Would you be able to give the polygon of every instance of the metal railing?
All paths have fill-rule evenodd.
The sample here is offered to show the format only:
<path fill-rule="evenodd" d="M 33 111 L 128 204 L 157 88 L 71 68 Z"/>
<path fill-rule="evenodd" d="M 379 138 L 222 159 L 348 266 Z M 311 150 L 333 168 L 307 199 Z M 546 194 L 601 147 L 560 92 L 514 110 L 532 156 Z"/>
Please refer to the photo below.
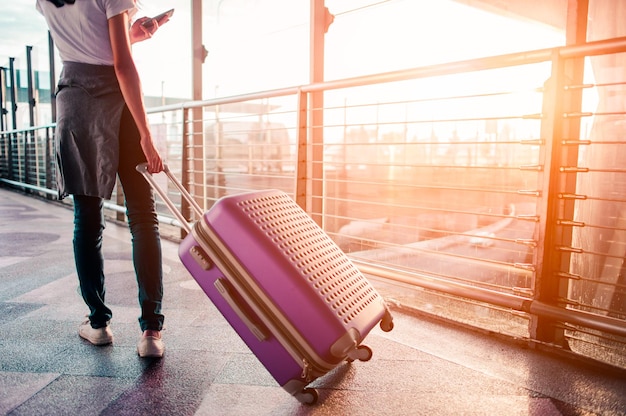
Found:
<path fill-rule="evenodd" d="M 324 229 L 364 272 L 380 283 L 388 300 L 505 335 L 552 344 L 617 366 L 626 367 L 626 281 L 621 269 L 626 250 L 626 177 L 621 152 L 626 152 L 624 109 L 614 96 L 626 92 L 626 75 L 622 71 L 613 79 L 595 79 L 589 68 L 602 68 L 604 57 L 626 61 L 626 37 L 587 44 L 504 55 L 151 109 L 150 117 L 160 148 L 170 167 L 205 210 L 222 196 L 254 189 L 277 188 L 289 193 Z M 32 190 L 54 189 L 53 176 L 41 177 L 42 170 L 52 175 L 50 126 L 30 130 L 3 132 L 0 141 L 0 173 L 2 182 Z M 175 190 L 168 190 L 175 201 L 180 201 Z M 168 216 L 166 207 L 159 206 L 162 217 Z M 181 205 L 182 212 L 191 217 L 189 208 Z"/>

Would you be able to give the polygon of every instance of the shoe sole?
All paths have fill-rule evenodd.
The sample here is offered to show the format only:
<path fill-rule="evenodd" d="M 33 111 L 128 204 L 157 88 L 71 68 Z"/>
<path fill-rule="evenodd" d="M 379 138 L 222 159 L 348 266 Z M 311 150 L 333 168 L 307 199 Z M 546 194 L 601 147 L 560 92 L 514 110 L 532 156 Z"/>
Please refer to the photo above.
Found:
<path fill-rule="evenodd" d="M 109 339 L 96 340 L 86 337 L 81 334 L 79 334 L 80 337 L 93 345 L 97 346 L 101 346 L 108 345 L 113 343 L 113 338 Z"/>
<path fill-rule="evenodd" d="M 108 345 L 113 343 L 113 336 L 105 338 L 91 338 L 79 331 L 79 337 L 89 342 L 93 345 L 97 346 L 101 346 Z"/>
<path fill-rule="evenodd" d="M 142 354 L 143 353 L 138 350 L 137 353 L 139 357 L 144 358 L 162 358 L 164 354 L 164 351 L 145 352 Z"/>
<path fill-rule="evenodd" d="M 142 355 L 138 350 L 138 356 L 141 358 L 162 358 L 164 354 L 165 353 L 158 353 L 144 354 Z"/>

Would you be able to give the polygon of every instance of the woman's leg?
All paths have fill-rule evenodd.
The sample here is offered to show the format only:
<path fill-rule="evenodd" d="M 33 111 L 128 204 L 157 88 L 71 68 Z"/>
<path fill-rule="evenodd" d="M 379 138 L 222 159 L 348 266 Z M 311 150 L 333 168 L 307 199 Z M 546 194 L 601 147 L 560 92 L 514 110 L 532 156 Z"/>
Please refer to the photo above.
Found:
<path fill-rule="evenodd" d="M 149 330 L 162 330 L 164 317 L 161 311 L 163 292 L 162 258 L 160 237 L 157 217 L 152 189 L 145 179 L 136 169 L 137 164 L 142 163 L 146 161 L 139 142 L 139 135 L 133 119 L 126 107 L 121 117 L 120 132 L 120 161 L 118 173 L 124 192 L 126 202 L 128 222 L 132 236 L 133 259 L 139 290 L 138 298 L 141 309 L 141 314 L 139 321 L 142 331 Z"/>
<path fill-rule="evenodd" d="M 101 328 L 106 327 L 112 316 L 112 312 L 105 304 L 105 292 L 102 247 L 102 237 L 105 224 L 102 209 L 103 203 L 101 198 L 78 195 L 74 195 L 74 236 L 73 243 L 76 267 L 82 296 L 90 311 L 89 318 L 92 328 Z"/>

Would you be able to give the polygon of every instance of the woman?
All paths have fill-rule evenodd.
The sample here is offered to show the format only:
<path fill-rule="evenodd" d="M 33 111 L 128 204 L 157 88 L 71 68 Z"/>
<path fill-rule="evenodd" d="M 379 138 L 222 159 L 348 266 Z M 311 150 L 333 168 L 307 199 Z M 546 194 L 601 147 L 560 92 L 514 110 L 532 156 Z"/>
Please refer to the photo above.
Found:
<path fill-rule="evenodd" d="M 139 76 L 131 54 L 131 43 L 150 38 L 167 17 L 159 22 L 144 17 L 130 24 L 130 20 L 136 12 L 135 0 L 37 0 L 36 9 L 43 14 L 63 63 L 57 91 L 57 180 L 60 198 L 73 194 L 74 204 L 74 255 L 82 296 L 90 311 L 88 319 L 79 326 L 79 336 L 95 345 L 105 345 L 113 342 L 113 335 L 109 325 L 113 312 L 105 305 L 105 292 L 102 249 L 102 237 L 105 224 L 103 213 L 103 199 L 109 199 L 118 175 L 124 191 L 128 221 L 132 236 L 133 259 L 139 290 L 138 298 L 141 309 L 139 322 L 142 333 L 137 349 L 140 357 L 163 357 L 164 349 L 161 333 L 164 317 L 161 311 L 163 292 L 160 236 L 152 191 L 146 181 L 135 169 L 137 164 L 147 161 L 149 173 L 163 171 L 163 162 L 154 144 L 147 119 Z M 148 20 L 151 26 L 141 25 Z"/>

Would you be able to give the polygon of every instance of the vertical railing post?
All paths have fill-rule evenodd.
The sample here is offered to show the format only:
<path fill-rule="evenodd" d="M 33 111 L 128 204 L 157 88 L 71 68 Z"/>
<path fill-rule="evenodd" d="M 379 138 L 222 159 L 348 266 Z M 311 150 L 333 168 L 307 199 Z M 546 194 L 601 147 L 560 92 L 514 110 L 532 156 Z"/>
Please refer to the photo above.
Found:
<path fill-rule="evenodd" d="M 17 130 L 17 114 L 16 116 L 17 108 L 16 80 L 15 73 L 15 58 L 11 57 L 9 59 L 10 65 L 9 63 L 10 93 L 11 105 L 12 125 L 13 130 Z"/>
<path fill-rule="evenodd" d="M 309 195 L 309 203 L 306 210 L 319 225 L 323 227 L 323 163 L 323 151 L 324 119 L 324 92 L 320 90 L 315 90 L 309 94 L 309 132 L 308 139 L 311 151 L 309 169 L 310 189 L 307 190 Z M 324 40 L 327 29 L 332 21 L 332 17 L 325 6 L 325 0 L 311 0 L 310 7 L 310 80 L 312 84 L 324 81 Z"/>
<path fill-rule="evenodd" d="M 39 185 L 37 176 L 38 167 L 36 133 L 34 129 L 25 135 L 24 140 L 24 155 L 25 181 L 26 183 L 30 183 L 28 178 L 34 173 L 35 179 L 32 184 L 35 185 Z M 27 95 L 29 119 L 29 127 L 35 127 L 35 113 L 34 111 L 36 103 L 34 96 L 33 68 L 32 63 L 32 46 L 26 46 L 27 82 Z"/>
<path fill-rule="evenodd" d="M 10 90 L 9 94 L 11 102 L 11 113 L 13 130 L 17 130 L 17 118 L 16 113 L 17 109 L 16 96 L 15 69 L 15 58 L 11 57 L 9 59 L 9 68 Z M 8 138 L 8 168 L 9 166 L 8 178 L 12 180 L 15 179 L 14 170 L 14 149 L 13 142 L 15 138 L 16 145 L 17 147 L 17 133 L 13 133 Z"/>
<path fill-rule="evenodd" d="M 4 134 L 5 126 L 5 96 L 5 68 L 0 66 L 0 134 L 0 177 L 2 177 L 2 157 L 6 158 L 7 156 L 5 152 L 6 150 L 6 139 Z"/>
<path fill-rule="evenodd" d="M 32 61 L 32 46 L 26 46 L 27 82 L 27 90 L 28 98 L 27 96 L 29 111 L 29 127 L 35 127 L 34 110 L 36 103 L 34 96 L 33 72 Z"/>
<path fill-rule="evenodd" d="M 555 229 L 549 225 L 554 222 L 557 202 L 556 196 L 558 187 L 557 179 L 558 175 L 558 170 L 557 156 L 560 131 L 559 115 L 562 115 L 561 102 L 558 92 L 560 83 L 558 79 L 560 73 L 559 66 L 560 61 L 556 55 L 553 59 L 552 72 L 550 79 L 544 84 L 544 92 L 541 129 L 541 137 L 543 144 L 540 155 L 540 163 L 542 167 L 538 178 L 540 193 L 537 204 L 537 216 L 539 220 L 534 239 L 537 243 L 533 263 L 535 272 L 533 285 L 534 289 L 534 298 L 551 304 L 556 303 L 559 280 L 553 276 L 552 271 L 558 269 L 556 255 L 554 248 L 556 238 L 553 234 Z M 557 337 L 555 327 L 556 323 L 541 317 L 533 315 L 531 317 L 529 330 L 531 339 L 553 340 Z M 563 343 L 562 332 L 559 337 Z"/>
<path fill-rule="evenodd" d="M 46 187 L 50 189 L 57 186 L 56 182 L 56 178 L 52 178 L 56 171 L 54 166 L 56 162 L 55 145 L 55 135 L 56 127 L 46 128 L 46 179 Z M 50 93 L 51 123 L 56 123 L 57 119 L 56 104 L 56 69 L 54 43 L 50 32 L 48 30 L 48 50 L 49 72 Z"/>
<path fill-rule="evenodd" d="M 308 125 L 307 121 L 308 113 L 307 102 L 308 104 L 308 95 L 299 88 L 297 96 L 297 108 L 296 155 L 296 168 L 295 199 L 296 203 L 306 211 L 308 205 L 307 200 L 308 177 L 307 173 L 309 168 L 308 149 Z"/>
<path fill-rule="evenodd" d="M 181 147 L 182 145 L 181 154 L 181 182 L 186 189 L 190 189 L 189 183 L 190 179 L 190 166 L 189 159 L 191 154 L 190 147 L 193 143 L 193 140 L 190 134 L 190 130 L 191 124 L 189 115 L 192 111 L 183 107 L 182 114 L 182 134 Z M 182 215 L 187 219 L 191 219 L 191 206 L 181 194 L 180 203 Z M 186 235 L 186 230 L 182 227 L 180 230 L 180 236 L 182 240 Z"/>
<path fill-rule="evenodd" d="M 192 115 L 189 124 L 189 160 L 188 189 L 193 196 L 204 195 L 207 181 L 206 174 L 206 165 L 204 159 L 204 136 L 203 107 L 195 106 L 191 108 Z M 192 53 L 192 100 L 197 101 L 202 100 L 203 90 L 203 83 L 202 66 L 207 56 L 207 52 L 202 42 L 203 26 L 202 22 L 203 18 L 202 0 L 192 0 L 191 27 Z M 206 203 L 203 199 L 200 204 L 203 208 Z"/>
<path fill-rule="evenodd" d="M 48 34 L 48 48 L 49 70 L 50 93 L 51 115 L 51 123 L 56 123 L 57 116 L 56 113 L 56 70 L 54 48 L 54 42 L 49 31 Z"/>
<path fill-rule="evenodd" d="M 542 137 L 545 141 L 543 160 L 544 166 L 540 177 L 541 195 L 538 208 L 539 227 L 537 239 L 538 249 L 534 260 L 535 270 L 535 300 L 554 306 L 566 307 L 570 283 L 567 277 L 571 263 L 572 225 L 574 220 L 576 197 L 576 174 L 568 173 L 563 167 L 576 166 L 578 158 L 578 147 L 572 144 L 579 139 L 581 119 L 567 115 L 581 112 L 582 102 L 582 91 L 578 89 L 568 89 L 567 85 L 578 84 L 582 82 L 583 59 L 564 60 L 555 52 L 551 78 L 546 84 L 544 96 L 544 117 L 542 123 Z M 531 319 L 530 333 L 532 338 L 562 346 L 566 345 L 563 325 L 549 318 L 534 316 Z"/>
<path fill-rule="evenodd" d="M 54 135 L 55 129 L 52 127 L 47 127 L 45 130 L 45 157 L 44 155 L 45 163 L 45 186 L 49 189 L 53 189 L 55 185 L 53 182 L 53 175 L 55 171 L 53 170 L 53 166 L 55 162 L 54 141 Z M 52 196 L 48 196 L 49 199 L 53 199 Z"/>
<path fill-rule="evenodd" d="M 214 144 L 210 144 L 215 146 L 215 171 L 211 185 L 214 191 L 210 197 L 214 199 L 218 199 L 227 194 L 226 189 L 226 175 L 223 170 L 224 150 L 224 145 L 225 145 L 223 124 L 221 120 L 221 110 L 219 104 L 214 107 L 214 118 L 215 122 L 211 133 L 214 138 Z M 205 186 L 205 202 L 208 201 L 209 196 L 207 192 L 207 186 Z M 203 146 L 204 151 L 206 151 L 206 142 Z"/>
<path fill-rule="evenodd" d="M 7 112 L 6 108 L 6 68 L 0 66 L 0 131 L 4 131 L 6 126 L 6 116 Z"/>

